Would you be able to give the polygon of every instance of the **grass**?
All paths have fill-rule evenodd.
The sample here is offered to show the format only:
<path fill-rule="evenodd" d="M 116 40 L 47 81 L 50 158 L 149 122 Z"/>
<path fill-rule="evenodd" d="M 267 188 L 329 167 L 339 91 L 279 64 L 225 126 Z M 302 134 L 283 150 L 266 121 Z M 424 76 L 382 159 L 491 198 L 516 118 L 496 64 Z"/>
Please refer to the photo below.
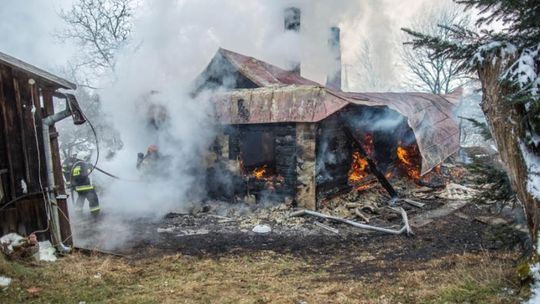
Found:
<path fill-rule="evenodd" d="M 519 303 L 519 280 L 514 270 L 515 253 L 489 253 L 453 255 L 425 262 L 413 262 L 412 270 L 403 270 L 390 276 L 383 272 L 377 280 L 367 276 L 355 276 L 345 273 L 338 273 L 340 258 L 323 262 L 307 258 L 264 251 L 242 256 L 229 256 L 218 258 L 201 258 L 179 255 L 132 260 L 107 256 L 86 256 L 76 253 L 63 258 L 54 263 L 21 264 L 7 261 L 0 256 L 0 274 L 13 278 L 12 284 L 0 294 L 0 302 L 5 303 L 103 303 L 356 303 Z M 362 263 L 361 259 L 350 263 Z"/>

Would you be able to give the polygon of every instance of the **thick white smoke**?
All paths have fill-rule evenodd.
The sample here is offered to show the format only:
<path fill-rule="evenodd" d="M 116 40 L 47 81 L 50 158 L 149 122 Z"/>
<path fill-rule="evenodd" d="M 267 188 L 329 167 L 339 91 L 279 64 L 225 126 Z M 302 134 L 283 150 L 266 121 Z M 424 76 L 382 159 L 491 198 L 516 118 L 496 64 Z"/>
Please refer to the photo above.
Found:
<path fill-rule="evenodd" d="M 103 163 L 102 166 L 125 177 L 136 180 L 142 174 L 135 169 L 136 154 L 144 151 L 149 144 L 157 144 L 162 154 L 168 156 L 170 172 L 164 172 L 167 178 L 153 179 L 142 186 L 134 182 L 112 181 L 102 197 L 103 204 L 106 210 L 118 210 L 133 215 L 161 215 L 174 209 L 190 206 L 202 190 L 201 168 L 205 151 L 213 139 L 213 125 L 211 109 L 204 98 L 192 99 L 190 95 L 192 81 L 204 68 L 220 46 L 283 66 L 290 60 L 301 60 L 304 68 L 311 64 L 314 68 L 304 73 L 319 74 L 323 81 L 329 66 L 329 56 L 326 46 L 330 26 L 338 24 L 340 17 L 353 12 L 359 4 L 355 2 L 343 2 L 332 11 L 328 5 L 311 5 L 307 2 L 281 1 L 270 3 L 266 1 L 174 1 L 145 3 L 138 11 L 132 42 L 120 53 L 112 84 L 100 92 L 106 112 L 112 115 L 115 126 L 121 133 L 125 148 L 109 163 Z M 292 4 L 302 8 L 302 30 L 300 36 L 285 32 L 283 28 L 283 10 Z M 148 122 L 150 104 L 167 109 L 167 123 L 156 131 Z"/>

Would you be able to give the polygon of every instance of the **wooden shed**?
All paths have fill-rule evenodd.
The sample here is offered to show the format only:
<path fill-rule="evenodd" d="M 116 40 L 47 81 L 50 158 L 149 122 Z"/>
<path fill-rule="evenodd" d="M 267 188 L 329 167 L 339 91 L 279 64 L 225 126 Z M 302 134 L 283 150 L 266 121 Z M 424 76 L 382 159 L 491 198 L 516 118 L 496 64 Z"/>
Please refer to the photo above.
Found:
<path fill-rule="evenodd" d="M 71 235 L 58 144 L 58 134 L 53 124 L 49 127 L 52 170 L 56 184 L 50 182 L 46 170 L 47 166 L 45 156 L 42 119 L 55 113 L 52 96 L 60 96 L 58 89 L 75 89 L 77 85 L 6 54 L 0 53 L 0 236 L 13 231 L 25 236 L 35 232 L 39 240 L 54 239 L 51 224 L 51 196 L 59 208 L 55 208 L 59 214 L 59 228 L 62 240 L 69 244 Z M 54 189 L 49 189 L 50 184 L 55 185 Z"/>

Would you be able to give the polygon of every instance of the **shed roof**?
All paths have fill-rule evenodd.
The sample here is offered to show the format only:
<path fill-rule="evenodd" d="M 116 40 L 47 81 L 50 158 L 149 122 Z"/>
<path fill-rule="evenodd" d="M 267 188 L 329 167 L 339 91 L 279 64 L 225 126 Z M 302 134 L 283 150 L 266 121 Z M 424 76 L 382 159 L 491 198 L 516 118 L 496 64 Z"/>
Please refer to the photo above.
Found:
<path fill-rule="evenodd" d="M 4 53 L 0 52 L 0 64 L 3 64 L 9 66 L 14 69 L 31 75 L 36 78 L 43 80 L 48 83 L 66 89 L 77 89 L 75 84 L 39 68 L 25 62 L 14 57 L 8 55 Z"/>
<path fill-rule="evenodd" d="M 460 90 L 448 95 L 439 95 L 427 93 L 413 93 L 409 92 L 399 93 L 390 92 L 380 93 L 361 93 L 336 91 L 310 80 L 262 61 L 224 49 L 219 49 L 216 55 L 220 61 L 224 59 L 240 74 L 256 84 L 260 88 L 239 89 L 216 93 L 212 98 L 216 111 L 218 121 L 225 124 L 248 124 L 298 122 L 319 122 L 349 105 L 380 106 L 391 108 L 407 118 L 408 124 L 414 132 L 423 159 L 421 173 L 425 174 L 459 149 L 459 126 L 453 118 L 453 110 L 463 94 Z M 208 68 L 202 73 L 208 73 Z M 232 72 L 229 68 L 226 73 Z"/>
<path fill-rule="evenodd" d="M 252 57 L 247 56 L 224 49 L 220 48 L 217 53 L 227 59 L 231 64 L 237 68 L 239 72 L 259 86 L 264 87 L 274 85 L 306 85 L 323 86 L 313 81 L 305 78 L 296 73 L 291 72 Z"/>

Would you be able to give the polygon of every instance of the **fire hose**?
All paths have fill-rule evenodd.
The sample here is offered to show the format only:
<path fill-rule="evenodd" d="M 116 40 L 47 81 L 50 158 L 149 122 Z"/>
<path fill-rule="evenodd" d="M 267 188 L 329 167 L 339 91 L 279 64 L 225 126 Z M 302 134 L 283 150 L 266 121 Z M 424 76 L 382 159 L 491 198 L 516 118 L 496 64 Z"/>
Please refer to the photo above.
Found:
<path fill-rule="evenodd" d="M 108 172 L 96 166 L 94 166 L 94 169 L 112 178 L 123 181 L 132 182 L 145 182 L 142 180 L 128 179 L 122 178 L 118 176 Z"/>

